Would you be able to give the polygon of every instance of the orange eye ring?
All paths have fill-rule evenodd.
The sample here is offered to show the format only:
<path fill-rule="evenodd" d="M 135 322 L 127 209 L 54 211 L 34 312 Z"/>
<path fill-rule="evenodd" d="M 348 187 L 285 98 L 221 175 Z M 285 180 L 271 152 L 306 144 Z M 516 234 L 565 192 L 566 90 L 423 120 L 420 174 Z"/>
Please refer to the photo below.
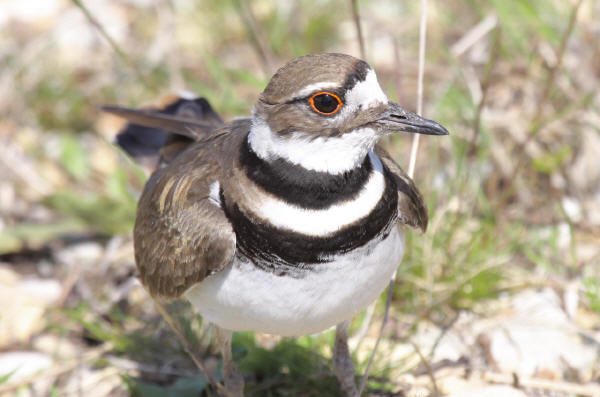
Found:
<path fill-rule="evenodd" d="M 342 100 L 335 94 L 328 92 L 319 92 L 312 95 L 309 99 L 309 103 L 311 107 L 316 113 L 329 116 L 334 114 L 339 111 L 343 104 Z M 332 97 L 337 103 L 336 105 L 330 101 Z M 335 106 L 332 110 L 328 110 Z M 322 99 L 318 98 L 322 96 Z M 315 99 L 318 101 L 315 103 Z"/>

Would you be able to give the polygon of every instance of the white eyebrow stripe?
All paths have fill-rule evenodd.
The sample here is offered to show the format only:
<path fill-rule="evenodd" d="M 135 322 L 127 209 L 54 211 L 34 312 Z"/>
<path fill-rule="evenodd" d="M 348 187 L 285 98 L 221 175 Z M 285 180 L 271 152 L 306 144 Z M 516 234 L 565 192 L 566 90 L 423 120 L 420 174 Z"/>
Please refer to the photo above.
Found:
<path fill-rule="evenodd" d="M 314 92 L 327 89 L 334 89 L 339 87 L 341 85 L 337 82 L 317 82 L 319 83 L 314 83 L 306 86 L 299 91 L 296 92 L 290 96 L 289 100 L 299 99 L 305 97 Z"/>

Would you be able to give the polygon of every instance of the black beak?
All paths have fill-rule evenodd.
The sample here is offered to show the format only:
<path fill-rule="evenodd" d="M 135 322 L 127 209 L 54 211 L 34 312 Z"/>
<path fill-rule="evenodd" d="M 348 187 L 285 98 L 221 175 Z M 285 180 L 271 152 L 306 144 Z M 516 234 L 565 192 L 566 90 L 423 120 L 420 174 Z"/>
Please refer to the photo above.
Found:
<path fill-rule="evenodd" d="M 405 132 L 432 135 L 447 135 L 449 134 L 448 130 L 438 123 L 434 121 L 424 118 L 403 108 L 399 105 L 391 102 L 389 102 L 387 111 L 385 111 L 377 121 L 381 126 L 382 130 L 389 133 L 398 132 Z"/>

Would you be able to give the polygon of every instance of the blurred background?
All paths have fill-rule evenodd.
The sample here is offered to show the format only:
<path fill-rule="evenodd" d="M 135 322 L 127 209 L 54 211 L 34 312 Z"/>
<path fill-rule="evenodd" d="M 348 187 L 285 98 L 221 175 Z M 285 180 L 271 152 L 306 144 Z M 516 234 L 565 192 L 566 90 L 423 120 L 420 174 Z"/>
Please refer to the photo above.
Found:
<path fill-rule="evenodd" d="M 131 232 L 137 200 L 148 174 L 112 143 L 123 122 L 98 111 L 103 103 L 137 107 L 160 104 L 169 95 L 185 90 L 207 98 L 224 119 L 248 114 L 271 74 L 287 60 L 310 52 L 342 52 L 361 57 L 355 18 L 359 18 L 367 58 L 388 96 L 410 110 L 416 110 L 420 1 L 353 1 L 339 0 L 255 1 L 179 0 L 0 0 L 0 396 L 190 396 L 213 395 L 135 277 Z M 429 0 L 425 72 L 423 116 L 439 121 L 452 132 L 449 138 L 422 137 L 414 178 L 431 211 L 428 233 L 408 232 L 407 253 L 396 280 L 389 320 L 367 384 L 367 396 L 600 396 L 600 14 L 599 0 Z M 246 376 L 248 396 L 336 396 L 338 387 L 330 369 L 332 330 L 295 340 L 242 332 L 234 338 L 235 359 Z M 211 341 L 211 332 L 184 302 L 172 302 L 168 308 L 210 369 L 217 372 L 220 363 Z M 351 345 L 358 372 L 364 370 L 381 324 L 384 296 L 373 309 L 356 317 L 351 329 Z M 399 164 L 407 169 L 412 136 L 395 136 L 385 142 Z"/>

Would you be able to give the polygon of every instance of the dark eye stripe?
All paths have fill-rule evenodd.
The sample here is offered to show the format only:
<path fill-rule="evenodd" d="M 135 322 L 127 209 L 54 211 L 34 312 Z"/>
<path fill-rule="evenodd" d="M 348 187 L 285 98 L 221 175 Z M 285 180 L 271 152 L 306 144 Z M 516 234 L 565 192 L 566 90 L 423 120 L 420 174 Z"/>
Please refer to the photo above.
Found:
<path fill-rule="evenodd" d="M 309 98 L 309 103 L 312 109 L 316 112 L 323 115 L 332 115 L 336 113 L 342 107 L 343 103 L 341 99 L 335 94 L 328 92 L 320 92 L 313 95 Z"/>

